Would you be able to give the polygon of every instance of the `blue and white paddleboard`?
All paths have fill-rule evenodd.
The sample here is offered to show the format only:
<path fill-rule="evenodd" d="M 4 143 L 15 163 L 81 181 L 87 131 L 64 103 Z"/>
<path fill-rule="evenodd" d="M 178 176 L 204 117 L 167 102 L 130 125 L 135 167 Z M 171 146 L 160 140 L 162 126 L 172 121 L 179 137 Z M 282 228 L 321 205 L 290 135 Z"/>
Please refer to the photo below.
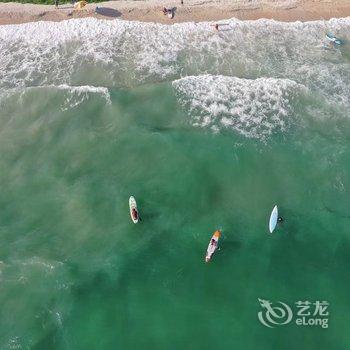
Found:
<path fill-rule="evenodd" d="M 332 42 L 338 45 L 341 45 L 342 43 L 342 41 L 340 39 L 329 33 L 327 33 L 326 36 L 327 39 Z"/>
<path fill-rule="evenodd" d="M 274 230 L 277 224 L 278 216 L 278 210 L 277 205 L 275 205 L 271 213 L 269 223 L 269 230 L 271 234 Z"/>

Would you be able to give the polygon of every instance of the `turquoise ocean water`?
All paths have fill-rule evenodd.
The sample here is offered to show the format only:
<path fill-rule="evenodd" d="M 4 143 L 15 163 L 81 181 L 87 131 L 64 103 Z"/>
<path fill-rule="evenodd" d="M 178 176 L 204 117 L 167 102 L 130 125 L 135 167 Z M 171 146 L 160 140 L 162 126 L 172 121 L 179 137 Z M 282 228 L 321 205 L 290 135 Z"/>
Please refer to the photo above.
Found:
<path fill-rule="evenodd" d="M 246 21 L 228 20 L 222 31 L 216 34 L 208 23 L 165 25 L 117 21 L 103 21 L 90 18 L 56 23 L 43 22 L 0 27 L 0 349 L 163 349 L 167 350 L 290 349 L 350 349 L 349 314 L 350 128 L 350 19 L 288 24 L 268 20 Z M 328 301 L 328 328 L 295 325 L 296 301 Z M 263 310 L 258 299 L 284 302 L 294 310 L 293 322 L 268 328 L 259 322 L 258 313 Z M 204 258 L 210 237 L 217 228 L 222 230 L 221 248 L 208 265 Z M 268 232 L 268 218 L 275 203 L 285 220 L 271 236 Z M 143 222 L 135 226 L 130 220 L 128 202 L 130 194 L 137 199 Z M 343 47 L 326 50 L 321 45 L 328 30 L 345 40 Z"/>

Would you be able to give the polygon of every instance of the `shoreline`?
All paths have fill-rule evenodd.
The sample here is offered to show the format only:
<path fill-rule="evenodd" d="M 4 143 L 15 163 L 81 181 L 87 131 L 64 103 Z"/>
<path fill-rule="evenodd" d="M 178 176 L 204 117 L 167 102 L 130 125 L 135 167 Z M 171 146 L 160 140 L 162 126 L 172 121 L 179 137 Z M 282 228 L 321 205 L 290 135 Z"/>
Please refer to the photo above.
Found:
<path fill-rule="evenodd" d="M 256 20 L 262 18 L 288 22 L 299 21 L 326 20 L 350 16 L 350 0 L 338 0 L 334 1 L 326 0 L 204 0 L 183 0 L 183 6 L 180 0 L 120 0 L 88 4 L 83 10 L 76 11 L 71 4 L 61 4 L 57 10 L 53 5 L 45 5 L 10 3 L 0 3 L 0 25 L 17 24 L 40 21 L 59 21 L 76 18 L 94 17 L 100 19 L 113 19 L 118 18 L 124 20 L 170 24 L 184 22 L 218 21 L 231 18 L 236 18 L 240 20 Z M 175 15 L 172 20 L 161 12 L 164 6 L 175 8 Z M 99 13 L 95 12 L 96 6 L 100 8 Z"/>

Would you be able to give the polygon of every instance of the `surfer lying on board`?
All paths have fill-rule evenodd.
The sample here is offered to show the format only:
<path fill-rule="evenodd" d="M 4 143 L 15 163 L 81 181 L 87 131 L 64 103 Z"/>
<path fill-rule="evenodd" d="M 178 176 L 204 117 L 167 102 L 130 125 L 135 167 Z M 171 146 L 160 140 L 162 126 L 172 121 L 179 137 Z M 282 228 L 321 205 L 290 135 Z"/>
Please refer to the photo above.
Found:
<path fill-rule="evenodd" d="M 136 209 L 134 207 L 132 210 L 132 215 L 134 220 L 137 220 L 138 218 L 138 213 Z"/>
<path fill-rule="evenodd" d="M 140 220 L 138 221 L 142 222 L 142 220 L 138 213 L 138 212 L 134 207 L 132 210 L 132 215 L 134 220 Z"/>

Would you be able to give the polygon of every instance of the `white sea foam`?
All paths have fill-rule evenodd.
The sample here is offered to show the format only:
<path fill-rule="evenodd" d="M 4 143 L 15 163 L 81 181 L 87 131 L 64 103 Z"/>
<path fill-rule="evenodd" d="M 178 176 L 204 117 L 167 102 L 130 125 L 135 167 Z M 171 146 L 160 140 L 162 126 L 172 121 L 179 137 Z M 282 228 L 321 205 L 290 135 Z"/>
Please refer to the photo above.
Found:
<path fill-rule="evenodd" d="M 64 105 L 62 107 L 63 110 L 74 107 L 80 104 L 89 98 L 90 94 L 96 94 L 101 96 L 105 100 L 107 104 L 111 104 L 110 95 L 108 89 L 104 87 L 84 86 L 71 86 L 64 84 L 57 86 L 50 86 L 48 88 L 61 90 L 68 91 Z"/>
<path fill-rule="evenodd" d="M 0 340 L 0 349 L 27 349 L 33 347 L 41 337 L 41 334 L 32 331 L 29 337 L 26 331 L 28 323 L 28 319 L 39 324 L 41 323 L 44 327 L 62 327 L 62 323 L 64 316 L 69 310 L 69 289 L 65 290 L 59 287 L 62 284 L 72 286 L 72 280 L 67 267 L 63 262 L 42 257 L 36 256 L 23 258 L 9 259 L 3 267 L 3 271 L 4 277 L 1 281 L 5 297 L 8 292 L 21 296 L 11 303 L 3 303 L 3 312 L 8 316 L 6 320 L 7 324 L 7 332 Z M 23 319 L 19 317 L 25 314 L 30 316 Z M 52 321 L 47 322 L 49 314 Z M 25 293 L 20 292 L 25 288 Z"/>
<path fill-rule="evenodd" d="M 241 79 L 234 77 L 206 75 L 192 76 L 173 81 L 173 85 L 178 95 L 180 102 L 188 111 L 193 125 L 200 127 L 210 128 L 215 131 L 223 129 L 232 129 L 248 137 L 264 139 L 276 130 L 284 131 L 288 126 L 291 109 L 291 100 L 295 97 L 297 92 L 306 88 L 288 79 L 260 78 L 255 80 Z"/>
<path fill-rule="evenodd" d="M 20 25 L 0 26 L 0 48 L 2 55 L 0 62 L 0 76 L 3 86 L 34 85 L 53 84 L 114 86 L 136 84 L 151 78 L 152 81 L 182 75 L 209 73 L 246 77 L 251 76 L 272 75 L 285 78 L 296 76 L 302 81 L 303 77 L 298 71 L 306 65 L 311 71 L 307 77 L 317 79 L 313 69 L 326 71 L 330 69 L 328 77 L 335 75 L 341 81 L 342 74 L 330 68 L 329 53 L 317 48 L 324 38 L 324 31 L 329 30 L 344 38 L 349 36 L 350 22 L 349 18 L 326 21 L 284 23 L 271 20 L 241 21 L 233 19 L 224 21 L 227 25 L 217 34 L 208 23 L 183 23 L 170 26 L 151 23 L 130 22 L 118 20 L 108 21 L 88 18 L 58 22 L 37 22 Z M 336 53 L 332 53 L 332 59 L 340 59 Z M 97 81 L 92 83 L 91 78 Z"/>
<path fill-rule="evenodd" d="M 17 350 L 22 349 L 22 347 L 20 337 L 16 336 L 11 338 L 10 338 L 7 344 L 7 348 L 11 350 Z"/>
<path fill-rule="evenodd" d="M 61 105 L 60 107 L 62 111 L 73 108 L 77 106 L 91 98 L 91 96 L 99 96 L 105 100 L 106 104 L 111 104 L 111 100 L 110 95 L 108 88 L 104 87 L 86 86 L 71 86 L 64 84 L 62 84 L 57 86 L 53 85 L 45 85 L 37 87 L 25 87 L 15 88 L 4 90 L 0 92 L 0 105 L 9 97 L 16 95 L 18 96 L 18 101 L 21 102 L 27 95 L 27 94 L 37 90 L 42 90 L 46 92 L 59 93 L 61 94 L 55 99 L 61 101 Z"/>
<path fill-rule="evenodd" d="M 51 85 L 118 87 L 133 86 L 149 82 L 178 79 L 183 76 L 207 74 L 231 76 L 254 79 L 264 77 L 292 80 L 309 88 L 329 103 L 350 106 L 350 73 L 349 50 L 346 44 L 342 49 L 328 51 L 323 49 L 321 44 L 325 37 L 325 32 L 329 31 L 346 40 L 350 40 L 350 18 L 332 19 L 328 21 L 301 22 L 287 23 L 263 19 L 255 21 L 241 21 L 234 19 L 221 21 L 226 24 L 220 32 L 215 32 L 209 23 L 184 23 L 169 25 L 114 20 L 110 21 L 88 18 L 57 22 L 38 22 L 19 25 L 0 26 L 0 88 L 6 88 Z"/>
<path fill-rule="evenodd" d="M 53 278 L 57 275 L 65 275 L 65 267 L 63 263 L 59 261 L 50 261 L 43 258 L 37 257 L 31 257 L 31 258 L 20 260 L 15 260 L 10 262 L 3 266 L 3 274 L 2 283 L 6 284 L 7 283 L 15 284 L 19 285 L 23 284 L 27 284 L 34 274 L 39 273 L 43 275 L 43 277 L 49 278 L 49 277 Z M 9 275 L 12 278 L 8 278 Z"/>
<path fill-rule="evenodd" d="M 55 269 L 63 266 L 63 263 L 58 261 L 59 262 L 54 262 L 48 261 L 38 257 L 33 257 L 26 260 L 18 262 L 19 268 L 22 268 L 19 266 L 28 267 L 36 267 L 41 269 L 47 274 L 51 274 Z"/>

